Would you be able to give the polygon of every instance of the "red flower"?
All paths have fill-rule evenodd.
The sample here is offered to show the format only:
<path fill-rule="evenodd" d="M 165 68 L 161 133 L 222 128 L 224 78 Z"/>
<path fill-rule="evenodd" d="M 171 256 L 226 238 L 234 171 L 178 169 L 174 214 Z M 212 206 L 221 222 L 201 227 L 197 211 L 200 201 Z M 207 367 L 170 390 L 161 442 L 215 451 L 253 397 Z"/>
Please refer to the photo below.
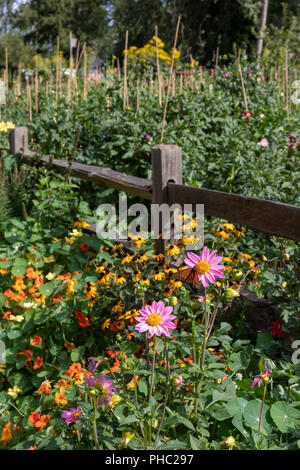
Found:
<path fill-rule="evenodd" d="M 85 251 L 89 250 L 90 246 L 88 245 L 87 244 L 87 243 L 83 242 L 85 243 L 81 243 L 80 245 L 80 249 L 84 252 L 87 252 Z"/>
<path fill-rule="evenodd" d="M 87 327 L 89 324 L 89 320 L 87 316 L 82 315 L 82 313 L 80 312 L 75 312 L 76 317 L 78 321 L 79 326 L 83 328 Z"/>
<path fill-rule="evenodd" d="M 278 320 L 273 322 L 272 323 L 272 327 L 271 332 L 274 337 L 280 337 L 285 333 L 282 330 L 282 326 L 279 322 Z"/>

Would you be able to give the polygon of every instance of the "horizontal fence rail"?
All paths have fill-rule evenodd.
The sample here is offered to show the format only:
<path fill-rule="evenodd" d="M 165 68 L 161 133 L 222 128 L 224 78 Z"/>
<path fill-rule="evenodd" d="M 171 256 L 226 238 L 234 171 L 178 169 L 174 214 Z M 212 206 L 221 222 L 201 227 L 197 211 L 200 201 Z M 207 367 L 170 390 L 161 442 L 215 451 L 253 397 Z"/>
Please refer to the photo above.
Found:
<path fill-rule="evenodd" d="M 168 186 L 169 205 L 177 203 L 181 205 L 188 204 L 204 204 L 204 209 L 205 215 L 221 218 L 237 224 L 243 225 L 255 231 L 284 238 L 300 241 L 300 207 L 278 202 L 218 191 L 181 185 L 170 182 Z"/>
<path fill-rule="evenodd" d="M 300 207 L 283 203 L 207 189 L 187 186 L 182 184 L 182 159 L 181 148 L 175 145 L 155 145 L 152 149 L 152 180 L 128 175 L 106 168 L 76 163 L 69 164 L 68 160 L 58 160 L 51 156 L 42 156 L 28 150 L 28 133 L 26 127 L 17 127 L 10 131 L 10 152 L 14 155 L 20 154 L 20 158 L 27 164 L 34 166 L 46 165 L 58 172 L 96 183 L 145 198 L 157 204 L 166 203 L 170 206 L 174 204 L 188 205 L 204 204 L 204 215 L 220 218 L 246 227 L 255 231 L 300 242 Z M 164 252 L 166 241 L 159 239 L 155 242 L 157 252 Z M 96 225 L 91 225 L 89 231 L 95 233 Z"/>

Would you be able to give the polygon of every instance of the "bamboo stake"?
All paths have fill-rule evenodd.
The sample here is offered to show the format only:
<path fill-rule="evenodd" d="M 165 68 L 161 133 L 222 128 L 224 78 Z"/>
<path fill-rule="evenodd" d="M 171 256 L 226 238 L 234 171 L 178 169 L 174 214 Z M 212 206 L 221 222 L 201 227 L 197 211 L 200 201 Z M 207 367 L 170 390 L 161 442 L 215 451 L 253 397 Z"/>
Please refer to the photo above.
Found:
<path fill-rule="evenodd" d="M 183 75 L 181 72 L 180 77 L 180 95 L 182 95 L 183 89 Z"/>
<path fill-rule="evenodd" d="M 5 80 L 6 91 L 8 91 L 9 85 L 8 68 L 8 49 L 6 46 L 5 51 L 5 78 L 4 82 Z"/>
<path fill-rule="evenodd" d="M 31 86 L 29 82 L 28 84 L 28 97 L 29 113 L 29 119 L 31 123 L 32 121 L 32 109 L 31 92 Z"/>
<path fill-rule="evenodd" d="M 38 113 L 38 95 L 39 91 L 38 86 L 38 56 L 36 56 L 36 60 L 35 77 L 35 109 L 37 115 Z"/>
<path fill-rule="evenodd" d="M 289 92 L 288 87 L 289 83 L 288 64 L 288 41 L 286 41 L 286 45 L 285 64 L 285 95 L 286 103 L 285 101 L 286 107 L 287 116 L 289 116 Z"/>
<path fill-rule="evenodd" d="M 57 44 L 56 61 L 56 105 L 58 101 L 59 79 L 59 45 L 59 36 L 57 36 Z"/>
<path fill-rule="evenodd" d="M 84 84 L 83 95 L 83 99 L 86 100 L 87 98 L 87 60 L 86 47 L 86 43 L 85 41 L 83 48 L 83 58 L 84 62 L 83 64 L 84 72 L 83 70 L 84 76 Z"/>
<path fill-rule="evenodd" d="M 138 112 L 139 110 L 139 89 L 140 81 L 140 77 L 138 77 L 137 82 L 137 97 L 136 108 Z"/>
<path fill-rule="evenodd" d="M 157 68 L 158 86 L 159 104 L 160 107 L 162 107 L 162 98 L 161 79 L 160 68 L 158 50 L 158 28 L 159 27 L 155 26 L 155 30 L 156 46 L 156 62 Z"/>
<path fill-rule="evenodd" d="M 169 96 L 171 81 L 172 76 L 173 72 L 174 60 L 175 48 L 176 48 L 179 30 L 180 22 L 181 20 L 181 16 L 179 16 L 178 19 L 175 36 L 174 44 L 172 52 L 172 57 L 168 82 L 167 93 L 165 105 L 164 110 L 163 121 L 161 134 L 161 138 L 160 142 L 162 143 L 163 142 L 164 134 L 164 130 L 165 126 L 167 109 Z"/>
<path fill-rule="evenodd" d="M 242 87 L 243 93 L 244 103 L 245 107 L 245 111 L 247 112 L 249 111 L 248 106 L 247 98 L 246 93 L 243 76 L 241 67 L 240 62 L 240 50 L 239 48 L 238 59 L 238 67 L 240 75 Z"/>
<path fill-rule="evenodd" d="M 123 93 L 123 109 L 125 112 L 126 106 L 127 105 L 128 107 L 127 88 L 127 58 L 128 40 L 128 30 L 126 30 L 125 45 L 125 51 L 124 70 L 124 74 Z"/>
<path fill-rule="evenodd" d="M 121 81 L 121 76 L 120 65 L 119 58 L 117 58 L 117 69 L 118 79 L 120 83 Z"/>
<path fill-rule="evenodd" d="M 48 90 L 48 82 L 47 80 L 45 85 L 46 91 L 46 98 L 48 98 L 49 91 Z"/>

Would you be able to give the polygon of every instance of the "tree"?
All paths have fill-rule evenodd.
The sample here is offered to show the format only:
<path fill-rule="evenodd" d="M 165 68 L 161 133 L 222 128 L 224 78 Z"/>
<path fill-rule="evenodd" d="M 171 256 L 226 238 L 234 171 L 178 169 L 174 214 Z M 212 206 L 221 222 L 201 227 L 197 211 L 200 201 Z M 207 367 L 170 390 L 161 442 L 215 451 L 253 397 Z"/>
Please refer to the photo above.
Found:
<path fill-rule="evenodd" d="M 263 0 L 263 5 L 261 14 L 261 18 L 259 31 L 259 35 L 257 40 L 256 53 L 258 57 L 260 57 L 262 53 L 263 46 L 263 42 L 265 31 L 266 24 L 267 20 L 267 16 L 269 3 L 269 0 Z"/>
<path fill-rule="evenodd" d="M 58 35 L 60 39 L 60 49 L 68 54 L 69 48 L 69 31 L 82 43 L 86 41 L 89 46 L 93 45 L 95 40 L 105 36 L 107 28 L 107 19 L 106 0 L 30 0 L 29 2 L 20 6 L 15 16 L 14 25 L 23 32 L 25 41 L 34 46 L 38 52 L 43 53 L 55 48 Z"/>

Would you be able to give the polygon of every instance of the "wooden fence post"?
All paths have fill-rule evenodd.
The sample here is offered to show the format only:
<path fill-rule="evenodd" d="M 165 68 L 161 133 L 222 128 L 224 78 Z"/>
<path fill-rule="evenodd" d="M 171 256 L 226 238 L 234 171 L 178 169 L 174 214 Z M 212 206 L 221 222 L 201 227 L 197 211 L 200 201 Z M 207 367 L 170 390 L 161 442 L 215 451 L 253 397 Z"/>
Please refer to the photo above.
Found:
<path fill-rule="evenodd" d="M 152 147 L 152 200 L 153 204 L 169 204 L 168 191 L 168 182 L 175 182 L 178 184 L 182 184 L 182 153 L 181 148 L 176 145 L 169 145 L 162 144 Z M 156 253 L 164 253 L 167 240 L 159 239 L 155 239 Z M 162 233 L 162 222 L 160 219 L 159 224 L 159 233 Z"/>
<path fill-rule="evenodd" d="M 25 153 L 28 151 L 28 132 L 27 127 L 15 127 L 15 128 L 11 130 L 9 136 L 10 152 L 12 155 L 16 155 L 18 153 L 22 151 Z"/>

